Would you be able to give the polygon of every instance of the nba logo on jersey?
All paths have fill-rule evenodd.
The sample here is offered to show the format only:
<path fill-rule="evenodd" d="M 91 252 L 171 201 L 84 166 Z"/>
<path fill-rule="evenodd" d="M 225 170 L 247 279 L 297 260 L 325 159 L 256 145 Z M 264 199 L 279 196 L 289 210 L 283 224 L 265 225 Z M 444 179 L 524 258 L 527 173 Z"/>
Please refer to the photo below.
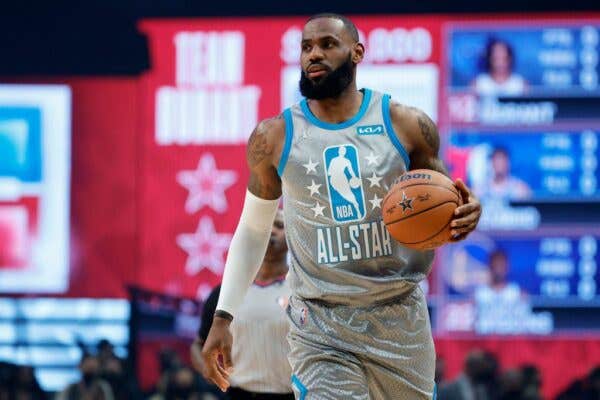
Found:
<path fill-rule="evenodd" d="M 329 147 L 325 149 L 323 154 L 324 158 L 325 171 L 331 210 L 334 219 L 339 222 L 355 221 L 363 219 L 365 215 L 365 209 L 364 194 L 358 158 L 358 151 L 354 145 L 348 144 L 346 145 Z"/>

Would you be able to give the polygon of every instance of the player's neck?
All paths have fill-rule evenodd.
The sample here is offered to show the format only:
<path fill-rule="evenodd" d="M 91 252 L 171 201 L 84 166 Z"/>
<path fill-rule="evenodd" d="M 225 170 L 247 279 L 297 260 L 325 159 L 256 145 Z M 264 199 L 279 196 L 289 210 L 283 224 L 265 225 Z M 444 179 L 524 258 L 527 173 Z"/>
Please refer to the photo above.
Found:
<path fill-rule="evenodd" d="M 310 109 L 315 116 L 321 121 L 331 123 L 340 123 L 349 120 L 357 114 L 361 106 L 363 98 L 363 93 L 357 90 L 355 82 L 352 82 L 341 94 L 339 97 L 335 98 L 321 99 L 322 100 L 310 99 L 308 102 Z"/>
<path fill-rule="evenodd" d="M 508 174 L 495 174 L 493 178 L 494 183 L 502 183 L 506 181 L 507 180 Z"/>
<path fill-rule="evenodd" d="M 263 284 L 272 282 L 280 278 L 286 274 L 288 270 L 288 268 L 285 257 L 278 260 L 264 260 L 262 265 L 255 279 L 257 281 Z"/>
<path fill-rule="evenodd" d="M 495 289 L 500 289 L 504 288 L 507 284 L 506 280 L 502 279 L 496 279 L 492 278 L 492 281 L 490 286 Z"/>
<path fill-rule="evenodd" d="M 506 81 L 510 78 L 512 72 L 508 71 L 496 71 L 490 74 L 492 75 L 493 80 L 499 83 L 502 83 Z"/>

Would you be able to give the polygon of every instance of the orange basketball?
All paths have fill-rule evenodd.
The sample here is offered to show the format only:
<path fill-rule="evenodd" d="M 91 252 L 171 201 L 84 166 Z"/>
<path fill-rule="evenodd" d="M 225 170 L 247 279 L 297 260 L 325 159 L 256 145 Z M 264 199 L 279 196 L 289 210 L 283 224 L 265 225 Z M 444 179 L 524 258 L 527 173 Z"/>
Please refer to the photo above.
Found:
<path fill-rule="evenodd" d="M 460 194 L 450 179 L 444 175 L 435 171 L 426 169 L 420 169 L 406 172 L 398 178 L 383 200 L 382 212 L 384 222 L 391 236 L 404 246 L 419 250 L 433 249 L 447 242 L 451 237 L 450 223 L 455 209 L 462 204 Z"/>

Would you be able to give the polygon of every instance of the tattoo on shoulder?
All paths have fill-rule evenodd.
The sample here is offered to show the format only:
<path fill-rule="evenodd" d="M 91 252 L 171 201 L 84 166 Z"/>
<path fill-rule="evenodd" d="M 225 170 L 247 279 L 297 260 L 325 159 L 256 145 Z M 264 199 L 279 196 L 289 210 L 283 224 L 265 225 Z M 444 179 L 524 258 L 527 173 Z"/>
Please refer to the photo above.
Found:
<path fill-rule="evenodd" d="M 248 161 L 251 166 L 255 166 L 261 162 L 267 157 L 271 155 L 273 151 L 272 147 L 268 143 L 265 133 L 261 133 L 257 130 L 255 130 L 250 137 L 247 149 L 247 157 Z"/>
<path fill-rule="evenodd" d="M 439 134 L 435 125 L 431 119 L 422 111 L 418 109 L 410 107 L 416 114 L 419 127 L 420 127 L 421 133 L 430 148 L 436 151 L 439 149 L 440 143 Z"/>
<path fill-rule="evenodd" d="M 262 178 L 252 173 L 251 172 L 248 184 L 248 188 L 252 193 L 261 198 L 270 199 L 275 199 L 281 196 L 281 182 L 279 178 L 276 173 L 268 175 Z"/>
<path fill-rule="evenodd" d="M 250 166 L 255 166 L 273 154 L 273 145 L 269 144 L 267 137 L 267 125 L 270 121 L 283 118 L 279 115 L 273 119 L 261 122 L 252 133 L 249 139 L 247 149 L 247 158 Z"/>

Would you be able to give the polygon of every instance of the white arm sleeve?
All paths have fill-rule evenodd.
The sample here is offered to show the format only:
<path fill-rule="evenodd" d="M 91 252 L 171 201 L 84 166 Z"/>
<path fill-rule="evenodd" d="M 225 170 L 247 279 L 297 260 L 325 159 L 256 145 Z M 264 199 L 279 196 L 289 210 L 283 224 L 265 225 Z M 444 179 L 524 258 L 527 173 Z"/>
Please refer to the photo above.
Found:
<path fill-rule="evenodd" d="M 242 212 L 237 228 L 231 241 L 224 271 L 218 303 L 216 309 L 225 311 L 233 316 L 243 300 L 247 291 L 254 279 L 263 261 L 271 233 L 273 223 L 278 206 L 279 200 L 264 200 L 247 191 Z"/>

